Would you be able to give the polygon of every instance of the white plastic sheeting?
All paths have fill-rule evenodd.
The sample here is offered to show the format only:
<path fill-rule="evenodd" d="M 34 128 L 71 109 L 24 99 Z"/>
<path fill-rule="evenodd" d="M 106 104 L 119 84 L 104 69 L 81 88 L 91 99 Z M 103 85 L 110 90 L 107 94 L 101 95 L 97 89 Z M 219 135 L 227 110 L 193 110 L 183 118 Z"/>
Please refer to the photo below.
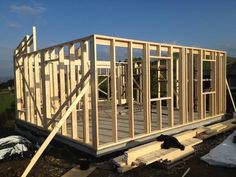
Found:
<path fill-rule="evenodd" d="M 19 136 L 8 136 L 8 137 L 0 139 L 0 160 L 7 159 L 8 159 L 14 156 L 15 157 L 19 157 L 30 156 L 30 154 L 32 154 L 34 150 L 34 147 L 30 141 L 23 137 Z"/>
<path fill-rule="evenodd" d="M 236 167 L 236 144 L 233 143 L 233 138 L 236 134 L 236 131 L 234 131 L 233 134 L 229 135 L 224 141 L 213 149 L 207 154 L 200 158 L 204 161 L 211 165 L 223 166 L 228 167 Z"/>

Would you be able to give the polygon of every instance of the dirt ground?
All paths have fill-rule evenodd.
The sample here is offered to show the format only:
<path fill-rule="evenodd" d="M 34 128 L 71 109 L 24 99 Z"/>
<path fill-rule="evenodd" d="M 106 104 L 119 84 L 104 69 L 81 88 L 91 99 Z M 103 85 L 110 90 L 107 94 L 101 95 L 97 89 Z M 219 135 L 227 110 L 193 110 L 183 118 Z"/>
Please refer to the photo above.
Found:
<path fill-rule="evenodd" d="M 119 174 L 113 169 L 111 164 L 109 160 L 118 154 L 113 154 L 103 158 L 96 162 L 93 160 L 91 160 L 99 166 L 89 177 L 152 177 L 156 176 L 161 177 L 181 177 L 186 170 L 190 167 L 190 170 L 186 177 L 210 177 L 208 176 L 217 177 L 236 177 L 236 168 L 226 168 L 211 166 L 200 160 L 200 157 L 209 152 L 209 150 L 222 142 L 227 136 L 233 132 L 233 130 L 216 136 L 204 141 L 203 143 L 195 147 L 196 149 L 196 155 L 188 160 L 168 170 L 162 168 L 156 163 L 150 164 L 152 165 L 137 168 L 123 174 Z M 37 163 L 31 172 L 29 176 L 36 177 L 56 177 L 62 175 L 70 169 L 79 164 L 79 158 L 84 157 L 85 155 L 75 150 L 59 144 L 53 144 L 43 155 Z M 21 159 L 12 161 L 0 162 L 0 177 L 16 177 L 21 175 L 24 169 L 29 162 L 29 159 Z M 0 129 L 0 137 L 4 137 L 6 136 L 15 134 L 14 130 L 8 129 Z"/>

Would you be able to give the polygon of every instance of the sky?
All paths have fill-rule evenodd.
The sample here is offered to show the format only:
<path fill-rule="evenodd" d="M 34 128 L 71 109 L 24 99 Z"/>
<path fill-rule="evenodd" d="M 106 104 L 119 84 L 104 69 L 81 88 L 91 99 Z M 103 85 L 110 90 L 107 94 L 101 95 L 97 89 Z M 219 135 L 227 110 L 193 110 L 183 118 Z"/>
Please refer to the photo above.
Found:
<path fill-rule="evenodd" d="M 12 56 L 14 49 L 25 35 L 32 33 L 32 26 L 37 26 L 37 36 L 38 48 L 44 48 L 51 45 L 72 40 L 93 34 L 101 34 L 134 39 L 178 44 L 199 47 L 203 47 L 224 50 L 231 56 L 236 56 L 236 0 L 176 0 L 93 0 L 43 0 L 39 1 L 35 0 L 0 0 L 0 79 L 4 77 L 10 78 L 13 77 Z"/>

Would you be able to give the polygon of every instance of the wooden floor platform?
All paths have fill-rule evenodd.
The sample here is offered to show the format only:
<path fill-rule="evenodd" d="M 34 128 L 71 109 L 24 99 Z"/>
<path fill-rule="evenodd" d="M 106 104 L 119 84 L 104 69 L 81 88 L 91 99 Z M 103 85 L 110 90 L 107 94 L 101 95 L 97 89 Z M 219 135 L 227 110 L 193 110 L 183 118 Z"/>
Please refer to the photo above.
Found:
<path fill-rule="evenodd" d="M 98 107 L 98 116 L 99 140 L 99 144 L 105 144 L 111 142 L 112 142 L 112 138 L 111 134 L 112 130 L 112 108 L 110 102 L 106 101 L 102 101 L 104 102 L 99 102 Z M 120 140 L 125 139 L 129 137 L 129 124 L 128 109 L 126 104 L 118 106 L 117 124 L 118 130 L 118 140 Z M 144 133 L 144 130 L 143 109 L 142 105 L 135 104 L 134 109 L 134 131 L 135 135 L 140 135 Z M 151 123 L 152 127 L 151 131 L 159 130 L 157 128 L 158 123 L 157 122 L 158 118 L 157 116 L 157 112 L 155 108 L 153 108 L 151 114 Z M 83 123 L 82 119 L 83 115 L 82 111 L 78 111 L 78 117 L 79 117 L 77 125 L 78 125 L 78 135 L 80 139 L 83 139 Z M 162 107 L 162 129 L 168 128 L 168 112 L 167 107 Z M 174 110 L 174 126 L 180 125 L 179 110 L 176 110 L 178 109 Z M 67 129 L 68 135 L 71 135 L 71 118 L 68 118 L 67 123 Z M 90 141 L 92 140 L 92 122 L 90 117 L 89 125 Z M 196 120 L 197 115 L 196 111 L 194 114 L 195 120 Z M 91 118 L 91 114 L 90 112 L 90 116 Z M 208 112 L 206 115 L 208 116 Z"/>
<path fill-rule="evenodd" d="M 112 108 L 110 102 L 106 101 L 102 101 L 104 102 L 99 102 L 98 109 L 98 114 L 99 120 L 98 118 L 99 135 L 100 139 L 99 144 L 105 144 L 111 142 L 112 142 L 112 138 L 111 134 L 112 130 Z M 129 137 L 129 122 L 127 104 L 118 106 L 117 124 L 118 128 L 118 140 L 120 140 L 125 139 Z M 140 135 L 144 133 L 144 130 L 143 109 L 142 105 L 135 104 L 134 109 L 134 131 L 135 135 Z M 151 114 L 151 119 L 152 131 L 158 130 L 157 127 L 158 123 L 157 122 L 158 119 L 156 110 L 155 106 L 153 106 Z M 168 112 L 167 107 L 163 106 L 162 109 L 162 129 L 168 128 Z M 78 125 L 78 134 L 80 139 L 83 139 L 83 132 L 82 111 L 78 111 L 78 117 L 79 117 L 77 125 Z M 179 110 L 175 109 L 174 112 L 174 125 L 179 125 L 180 123 L 179 114 Z M 68 135 L 71 135 L 71 118 L 68 118 L 67 123 L 67 129 Z M 90 142 L 92 139 L 92 124 L 91 117 L 89 122 L 90 132 Z M 194 116 L 194 117 L 198 117 L 196 111 Z"/>
<path fill-rule="evenodd" d="M 118 113 L 119 114 L 118 119 L 118 135 L 120 143 L 114 144 L 114 146 L 103 148 L 96 150 L 90 146 L 86 145 L 82 141 L 78 141 L 74 140 L 68 136 L 63 136 L 59 134 L 55 137 L 55 140 L 61 142 L 65 144 L 73 147 L 90 155 L 98 157 L 106 154 L 114 152 L 118 150 L 123 150 L 142 144 L 149 142 L 161 133 L 152 134 L 142 138 L 138 138 L 137 140 L 128 142 L 122 142 L 122 140 L 128 137 L 128 117 L 127 113 L 123 113 L 128 110 L 123 106 L 119 106 Z M 100 109 L 99 110 L 99 135 L 103 138 L 100 138 L 100 144 L 105 144 L 111 142 L 111 130 L 112 128 L 111 123 L 111 119 L 110 115 L 111 111 L 110 107 L 108 103 L 103 102 L 102 104 L 99 104 Z M 180 132 L 218 121 L 222 119 L 222 117 L 216 117 L 214 118 L 208 119 L 188 125 L 182 126 L 178 126 L 175 128 L 168 129 L 161 132 L 167 134 L 172 134 Z M 27 137 L 27 134 L 25 130 L 28 130 L 39 135 L 43 135 L 46 136 L 49 132 L 44 129 L 31 124 L 24 121 L 17 120 L 16 123 L 19 129 L 24 128 L 24 131 L 19 132 Z M 142 114 L 142 110 L 139 111 L 135 113 L 135 129 L 136 135 L 141 135 L 143 131 L 143 120 L 140 115 Z M 82 120 L 78 118 L 78 134 L 82 140 L 82 133 L 83 129 L 82 124 Z M 163 114 L 163 127 L 167 126 L 165 119 L 167 119 L 166 113 L 164 109 Z M 175 123 L 178 124 L 178 110 L 175 110 Z M 153 118 L 152 121 L 152 127 L 154 131 L 156 127 L 155 125 L 157 119 Z M 90 137 L 91 139 L 92 130 L 91 119 L 90 122 Z M 152 114 L 154 118 L 157 113 L 153 112 Z M 69 117 L 67 124 L 70 125 L 69 122 L 71 121 Z M 70 131 L 70 127 L 68 127 L 68 134 Z"/>

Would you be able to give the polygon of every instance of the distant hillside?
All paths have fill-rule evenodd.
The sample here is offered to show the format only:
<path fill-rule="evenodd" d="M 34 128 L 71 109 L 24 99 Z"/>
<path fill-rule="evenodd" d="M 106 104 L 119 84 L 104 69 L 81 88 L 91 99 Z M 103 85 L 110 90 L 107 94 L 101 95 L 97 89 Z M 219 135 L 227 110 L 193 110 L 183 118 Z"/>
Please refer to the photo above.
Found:
<path fill-rule="evenodd" d="M 228 77 L 231 77 L 236 75 L 236 57 L 227 57 L 227 73 Z"/>
<path fill-rule="evenodd" d="M 6 82 L 10 79 L 12 78 L 10 77 L 1 77 L 0 75 L 0 84 Z"/>
<path fill-rule="evenodd" d="M 9 87 L 13 87 L 14 85 L 14 80 L 12 79 L 9 80 L 0 84 L 0 90 L 5 89 L 7 89 Z"/>
<path fill-rule="evenodd" d="M 235 62 L 236 62 L 236 57 L 233 57 L 227 56 L 227 64 L 229 65 Z"/>

